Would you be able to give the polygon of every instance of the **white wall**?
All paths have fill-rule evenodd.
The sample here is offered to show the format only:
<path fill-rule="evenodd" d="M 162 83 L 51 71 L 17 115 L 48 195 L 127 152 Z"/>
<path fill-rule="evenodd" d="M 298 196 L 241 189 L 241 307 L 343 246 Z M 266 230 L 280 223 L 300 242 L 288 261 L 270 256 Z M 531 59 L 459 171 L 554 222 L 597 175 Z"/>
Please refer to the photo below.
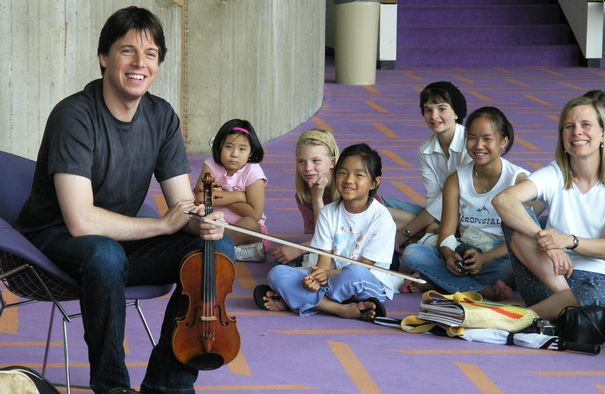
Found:
<path fill-rule="evenodd" d="M 603 47 L 603 1 L 569 0 L 559 0 L 559 3 L 568 21 L 583 54 L 586 59 L 601 59 Z"/>

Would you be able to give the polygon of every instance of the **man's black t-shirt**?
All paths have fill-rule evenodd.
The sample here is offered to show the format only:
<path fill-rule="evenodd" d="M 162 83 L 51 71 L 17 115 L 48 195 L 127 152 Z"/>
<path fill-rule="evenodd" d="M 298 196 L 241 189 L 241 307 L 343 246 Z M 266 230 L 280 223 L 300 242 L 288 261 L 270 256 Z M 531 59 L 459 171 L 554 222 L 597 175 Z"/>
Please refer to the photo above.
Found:
<path fill-rule="evenodd" d="M 95 206 L 128 216 L 135 216 L 143 203 L 153 174 L 159 182 L 190 172 L 180 129 L 178 116 L 165 100 L 147 93 L 141 99 L 133 120 L 127 123 L 117 120 L 110 112 L 104 102 L 102 92 L 102 79 L 91 82 L 81 91 L 61 101 L 52 111 L 48 119 L 38 156 L 32 191 L 17 220 L 16 228 L 23 233 L 35 232 L 45 228 L 64 223 L 56 195 L 53 179 L 54 173 L 68 173 L 85 177 L 91 180 Z"/>

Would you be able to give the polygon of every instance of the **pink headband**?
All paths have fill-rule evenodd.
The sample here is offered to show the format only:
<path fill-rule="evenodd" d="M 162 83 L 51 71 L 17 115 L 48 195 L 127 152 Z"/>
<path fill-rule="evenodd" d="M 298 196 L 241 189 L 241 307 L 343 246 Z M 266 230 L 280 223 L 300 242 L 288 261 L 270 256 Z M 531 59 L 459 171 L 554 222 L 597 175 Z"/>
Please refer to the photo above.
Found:
<path fill-rule="evenodd" d="M 237 131 L 239 131 L 249 136 L 250 134 L 251 133 L 247 130 L 243 128 L 239 127 L 235 127 L 233 128 L 232 129 L 232 130 Z"/>

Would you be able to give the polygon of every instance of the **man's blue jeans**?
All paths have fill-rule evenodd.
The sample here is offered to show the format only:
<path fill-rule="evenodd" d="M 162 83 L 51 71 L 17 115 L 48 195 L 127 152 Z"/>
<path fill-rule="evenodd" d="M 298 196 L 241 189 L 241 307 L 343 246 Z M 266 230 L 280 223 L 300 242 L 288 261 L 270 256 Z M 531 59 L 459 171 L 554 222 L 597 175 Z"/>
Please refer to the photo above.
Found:
<path fill-rule="evenodd" d="M 146 375 L 142 385 L 142 392 L 185 393 L 194 393 L 193 386 L 199 372 L 179 363 L 172 351 L 171 340 L 177 317 L 183 316 L 186 312 L 186 299 L 182 297 L 178 277 L 180 262 L 189 251 L 202 249 L 203 242 L 199 236 L 181 232 L 171 235 L 136 241 L 120 242 L 101 236 L 71 237 L 65 226 L 55 226 L 30 236 L 30 240 L 53 261 L 81 284 L 80 303 L 91 370 L 90 383 L 95 393 L 108 393 L 130 388 L 130 381 L 124 358 L 125 299 L 124 290 L 126 286 L 177 283 L 177 287 L 170 299 L 166 309 L 160 338 L 150 357 Z M 226 236 L 223 240 L 215 242 L 215 249 L 222 251 L 235 262 L 234 246 Z"/>

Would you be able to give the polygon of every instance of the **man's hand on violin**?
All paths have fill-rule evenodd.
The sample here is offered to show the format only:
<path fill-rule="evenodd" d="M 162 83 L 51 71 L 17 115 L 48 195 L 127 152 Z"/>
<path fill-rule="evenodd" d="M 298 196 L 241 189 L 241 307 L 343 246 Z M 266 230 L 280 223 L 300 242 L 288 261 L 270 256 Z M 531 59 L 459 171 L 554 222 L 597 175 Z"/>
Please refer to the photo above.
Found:
<path fill-rule="evenodd" d="M 182 201 L 177 203 L 170 209 L 166 213 L 162 218 L 168 228 L 167 233 L 172 234 L 180 230 L 188 224 L 189 220 L 188 216 L 183 214 L 184 211 L 196 211 L 197 208 L 194 205 L 192 200 L 190 201 Z"/>
<path fill-rule="evenodd" d="M 200 237 L 205 240 L 218 240 L 223 238 L 224 233 L 224 229 L 223 227 L 201 221 L 198 222 L 199 225 Z M 198 215 L 207 217 L 208 219 L 219 220 L 224 220 L 223 212 L 219 211 L 214 211 L 205 216 L 204 209 L 204 205 L 198 206 L 196 212 Z"/>

